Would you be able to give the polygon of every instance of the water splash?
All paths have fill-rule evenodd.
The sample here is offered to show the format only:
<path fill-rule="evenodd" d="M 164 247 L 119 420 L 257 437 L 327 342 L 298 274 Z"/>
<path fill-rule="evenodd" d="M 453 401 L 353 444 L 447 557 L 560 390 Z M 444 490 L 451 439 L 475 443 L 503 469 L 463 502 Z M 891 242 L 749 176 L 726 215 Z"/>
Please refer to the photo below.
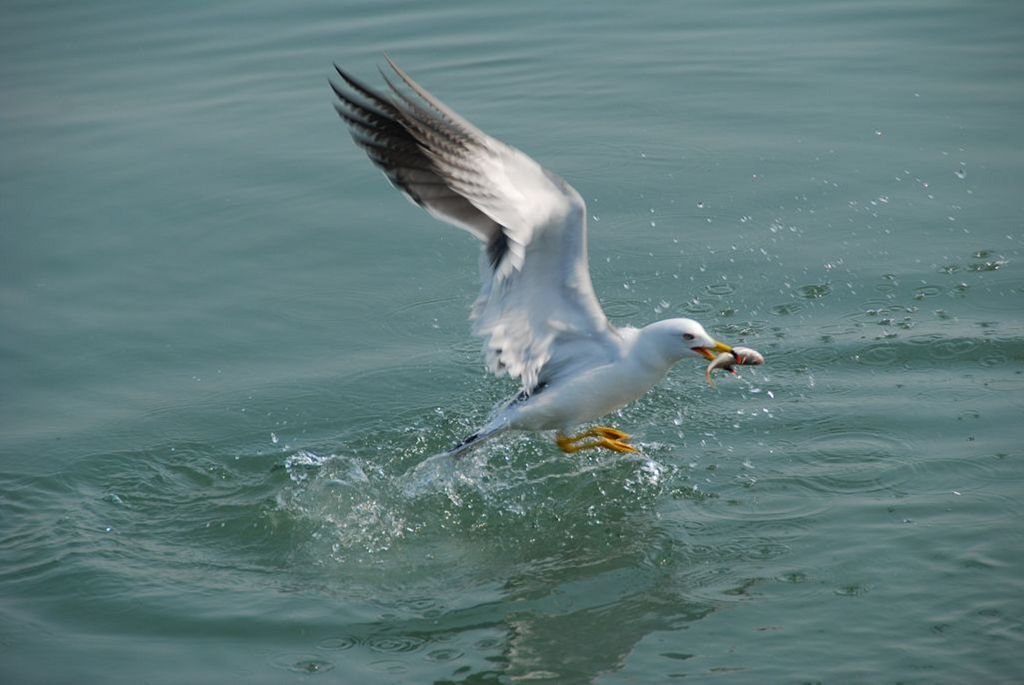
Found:
<path fill-rule="evenodd" d="M 335 561 L 363 560 L 411 549 L 443 537 L 488 531 L 488 535 L 537 538 L 537 529 L 588 528 L 611 515 L 616 518 L 651 505 L 675 475 L 675 469 L 643 455 L 567 457 L 523 434 L 487 445 L 472 453 L 455 458 L 442 453 L 410 463 L 404 454 L 392 454 L 389 462 L 370 454 L 324 454 L 302 449 L 286 457 L 283 465 L 289 479 L 276 498 L 278 509 L 310 525 L 310 544 Z"/>

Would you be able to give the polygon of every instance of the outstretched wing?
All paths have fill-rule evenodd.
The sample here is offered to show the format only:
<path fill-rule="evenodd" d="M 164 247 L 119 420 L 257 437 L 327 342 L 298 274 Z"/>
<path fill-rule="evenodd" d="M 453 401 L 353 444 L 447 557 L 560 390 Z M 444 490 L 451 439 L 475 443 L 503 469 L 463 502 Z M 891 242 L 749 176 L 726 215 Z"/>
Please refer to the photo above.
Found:
<path fill-rule="evenodd" d="M 585 203 L 571 186 L 520 151 L 485 134 L 427 92 L 389 59 L 388 63 L 402 85 L 382 72 L 388 90 L 382 94 L 335 66 L 345 85 L 330 83 L 339 100 L 335 106 L 355 140 L 394 185 L 433 216 L 468 231 L 484 242 L 481 260 L 482 291 L 473 308 L 474 332 L 485 339 L 484 351 L 488 366 L 494 373 L 519 378 L 528 392 L 571 368 L 611 359 L 618 352 L 617 333 L 607 320 L 594 293 L 588 270 Z"/>

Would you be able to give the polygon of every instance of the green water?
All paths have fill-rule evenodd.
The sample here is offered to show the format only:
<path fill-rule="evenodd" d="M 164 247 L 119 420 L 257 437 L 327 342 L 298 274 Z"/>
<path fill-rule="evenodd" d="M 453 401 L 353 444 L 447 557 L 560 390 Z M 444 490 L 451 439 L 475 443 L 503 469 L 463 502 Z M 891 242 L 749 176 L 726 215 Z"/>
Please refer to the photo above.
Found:
<path fill-rule="evenodd" d="M 1017 2 L 600 2 L 584 3 L 4 3 L 0 10 L 0 317 L 0 679 L 5 683 L 504 683 L 815 682 L 928 683 L 1015 682 L 1024 670 L 1022 487 L 1024 483 L 1024 133 L 1024 6 Z M 706 387 L 701 364 L 683 362 L 654 392 L 608 420 L 639 442 L 641 456 L 563 455 L 546 436 L 512 435 L 474 454 L 452 472 L 415 468 L 475 428 L 514 386 L 487 376 L 465 316 L 476 292 L 476 244 L 400 199 L 352 144 L 332 110 L 327 80 L 333 60 L 371 79 L 384 51 L 464 115 L 569 180 L 589 203 L 593 281 L 609 315 L 620 325 L 691 315 L 721 339 L 761 349 L 769 363 Z"/>

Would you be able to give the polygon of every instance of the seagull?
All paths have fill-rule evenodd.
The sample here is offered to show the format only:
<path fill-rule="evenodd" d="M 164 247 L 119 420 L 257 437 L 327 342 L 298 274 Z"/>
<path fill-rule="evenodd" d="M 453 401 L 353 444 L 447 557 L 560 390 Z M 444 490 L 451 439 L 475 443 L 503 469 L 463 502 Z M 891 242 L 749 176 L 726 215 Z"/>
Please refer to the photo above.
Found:
<path fill-rule="evenodd" d="M 387 90 L 375 90 L 335 64 L 341 83 L 328 79 L 337 99 L 335 107 L 355 142 L 396 188 L 436 218 L 467 231 L 483 242 L 480 261 L 482 289 L 470 312 L 474 334 L 484 339 L 483 351 L 488 369 L 499 377 L 506 375 L 521 382 L 521 392 L 497 405 L 488 422 L 445 454 L 457 456 L 506 431 L 555 431 L 555 444 L 567 454 L 600 447 L 620 453 L 637 452 L 628 433 L 602 424 L 574 433 L 575 429 L 610 414 L 647 393 L 680 360 L 691 357 L 712 360 L 733 348 L 712 338 L 700 323 L 686 317 L 662 320 L 640 328 L 612 326 L 603 311 L 592 286 L 588 265 L 586 207 L 580 194 L 571 185 L 516 148 L 492 138 L 437 99 L 385 55 L 392 74 L 380 70 Z"/>

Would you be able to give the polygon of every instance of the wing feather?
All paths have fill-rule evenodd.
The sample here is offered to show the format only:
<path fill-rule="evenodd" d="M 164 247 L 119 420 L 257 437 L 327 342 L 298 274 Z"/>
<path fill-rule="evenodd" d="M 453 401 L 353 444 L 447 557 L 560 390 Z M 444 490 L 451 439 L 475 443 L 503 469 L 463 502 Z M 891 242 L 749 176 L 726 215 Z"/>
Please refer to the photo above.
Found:
<path fill-rule="evenodd" d="M 605 363 L 618 354 L 618 333 L 607 321 L 593 290 L 588 267 L 585 203 L 575 189 L 522 152 L 487 135 L 438 100 L 388 59 L 397 81 L 382 72 L 388 93 L 371 88 L 335 65 L 336 71 L 348 88 L 330 81 L 338 100 L 335 107 L 356 142 L 397 188 L 435 217 L 469 231 L 485 243 L 481 258 L 482 290 L 471 312 L 475 333 L 485 339 L 484 353 L 490 371 L 520 379 L 526 392 L 580 366 Z"/>

